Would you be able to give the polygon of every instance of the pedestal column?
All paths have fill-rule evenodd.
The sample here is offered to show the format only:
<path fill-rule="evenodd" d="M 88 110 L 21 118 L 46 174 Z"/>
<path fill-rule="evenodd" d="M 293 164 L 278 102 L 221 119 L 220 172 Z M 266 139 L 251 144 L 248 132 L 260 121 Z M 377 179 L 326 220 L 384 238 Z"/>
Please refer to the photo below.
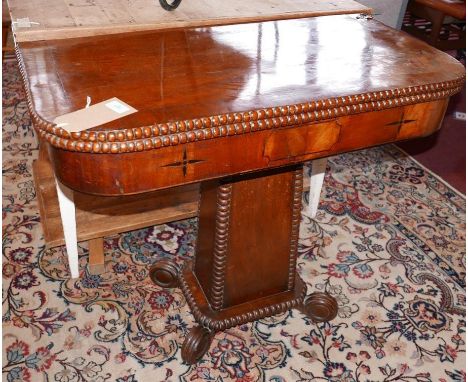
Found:
<path fill-rule="evenodd" d="M 303 170 L 301 165 L 289 167 L 206 182 L 202 185 L 199 214 L 199 231 L 195 259 L 186 263 L 180 273 L 172 262 L 165 261 L 159 262 L 151 269 L 151 277 L 156 284 L 166 287 L 180 286 L 199 326 L 192 328 L 182 347 L 182 358 L 189 363 L 195 363 L 207 351 L 215 332 L 264 317 L 281 313 L 292 308 L 299 308 L 316 321 L 332 320 L 337 314 L 337 303 L 329 294 L 315 293 L 306 298 L 306 286 L 296 272 L 297 250 L 302 201 Z"/>

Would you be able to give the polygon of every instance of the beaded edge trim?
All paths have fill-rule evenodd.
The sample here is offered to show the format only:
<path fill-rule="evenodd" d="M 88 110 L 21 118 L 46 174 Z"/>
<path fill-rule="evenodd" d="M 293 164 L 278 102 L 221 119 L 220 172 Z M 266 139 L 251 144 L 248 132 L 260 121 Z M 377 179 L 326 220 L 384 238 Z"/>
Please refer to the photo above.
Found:
<path fill-rule="evenodd" d="M 174 122 L 156 124 L 151 126 L 105 131 L 86 131 L 70 133 L 39 116 L 35 111 L 30 91 L 30 85 L 26 72 L 23 58 L 18 47 L 16 47 L 16 54 L 26 94 L 28 109 L 35 128 L 40 137 L 57 148 L 69 151 L 102 154 L 114 154 L 139 152 L 198 141 L 250 133 L 258 131 L 330 120 L 339 117 L 443 99 L 455 94 L 460 91 L 465 81 L 465 75 L 454 80 L 431 84 L 421 85 L 326 99 L 278 107 L 267 108 L 251 111 L 231 113 Z"/>
<path fill-rule="evenodd" d="M 221 319 L 212 317 L 202 312 L 193 294 L 190 286 L 184 274 L 185 269 L 182 269 L 179 274 L 179 285 L 185 298 L 196 321 L 202 326 L 216 332 L 222 331 L 232 327 L 263 318 L 282 313 L 293 308 L 299 308 L 303 305 L 307 290 L 307 286 L 302 280 L 296 273 L 296 286 L 295 295 L 292 299 L 263 307 L 259 307 L 246 312 L 241 313 L 228 318 Z M 186 263 L 187 269 L 191 269 Z"/>

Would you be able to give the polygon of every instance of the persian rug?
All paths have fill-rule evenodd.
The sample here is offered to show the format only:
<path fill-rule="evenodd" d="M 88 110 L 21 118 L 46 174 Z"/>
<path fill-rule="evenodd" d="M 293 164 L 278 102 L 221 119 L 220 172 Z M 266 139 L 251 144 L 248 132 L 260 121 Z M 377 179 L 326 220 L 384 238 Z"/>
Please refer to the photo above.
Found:
<path fill-rule="evenodd" d="M 32 162 L 37 154 L 37 147 L 15 61 L 4 64 L 3 86 L 3 381 L 95 382 L 232 381 L 240 382 L 371 381 L 443 382 L 465 381 L 465 198 L 393 146 L 388 146 L 342 155 L 330 158 L 318 214 L 314 220 L 303 214 L 301 228 L 298 270 L 311 291 L 327 291 L 339 301 L 339 316 L 330 323 L 315 324 L 296 310 L 217 333 L 208 354 L 197 364 L 191 366 L 181 363 L 180 350 L 186 332 L 195 323 L 180 290 L 164 290 L 152 284 L 148 276 L 149 265 L 162 258 L 173 258 L 179 263 L 193 256 L 197 227 L 196 218 L 108 237 L 105 243 L 108 272 L 93 276 L 87 270 L 87 247 L 80 245 L 80 279 L 70 279 L 64 248 L 45 249 L 32 175 Z"/>

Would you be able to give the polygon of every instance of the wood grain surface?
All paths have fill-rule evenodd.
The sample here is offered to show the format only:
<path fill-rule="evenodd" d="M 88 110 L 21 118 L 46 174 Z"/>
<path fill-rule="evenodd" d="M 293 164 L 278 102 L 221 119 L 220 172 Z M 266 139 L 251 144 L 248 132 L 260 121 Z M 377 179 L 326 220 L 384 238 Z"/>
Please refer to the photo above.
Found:
<path fill-rule="evenodd" d="M 459 91 L 464 84 L 465 68 L 453 58 L 409 36 L 374 21 L 350 15 L 338 15 L 296 20 L 158 32 L 144 32 L 89 38 L 19 43 L 18 54 L 27 92 L 29 109 L 39 136 L 49 144 L 56 175 L 65 185 L 83 192 L 106 195 L 122 195 L 143 192 L 246 172 L 287 165 L 342 152 L 429 134 L 439 127 L 449 97 Z M 56 116 L 83 107 L 88 94 L 95 103 L 115 96 L 138 109 L 137 113 L 80 133 L 69 133 L 51 123 Z"/>
<path fill-rule="evenodd" d="M 13 20 L 27 18 L 37 23 L 27 27 L 18 27 L 14 29 L 17 41 L 29 41 L 79 37 L 135 31 L 234 24 L 262 21 L 309 17 L 324 15 L 358 13 L 371 13 L 370 9 L 352 0 L 263 0 L 259 1 L 245 0 L 185 0 L 174 12 L 168 12 L 162 9 L 157 0 L 92 0 L 7 0 Z"/>
<path fill-rule="evenodd" d="M 187 29 L 183 31 L 149 32 L 41 42 L 19 43 L 20 56 L 23 61 L 34 114 L 49 123 L 58 116 L 83 108 L 86 104 L 86 97 L 91 96 L 92 104 L 116 97 L 136 108 L 139 112 L 83 133 L 70 136 L 94 142 L 126 141 L 148 137 L 147 132 L 138 132 L 130 130 L 150 126 L 149 136 L 155 136 L 152 127 L 158 128 L 158 135 L 167 135 L 173 132 L 172 126 L 157 126 L 164 123 L 189 121 L 187 129 L 195 129 L 207 123 L 200 119 L 215 116 L 229 115 L 270 108 L 324 101 L 320 109 L 328 109 L 327 99 L 331 107 L 347 104 L 343 97 L 389 91 L 456 80 L 465 77 L 464 67 L 455 59 L 402 32 L 391 29 L 374 20 L 356 19 L 356 16 L 344 15 L 220 27 Z M 114 137 L 106 135 L 96 136 L 97 132 L 113 132 Z M 124 136 L 115 136 L 114 130 L 121 130 Z M 394 94 L 384 95 L 379 98 L 392 98 Z M 344 102 L 333 103 L 338 97 Z M 68 135 L 58 130 L 58 136 Z M 349 99 L 350 103 L 360 101 Z"/>

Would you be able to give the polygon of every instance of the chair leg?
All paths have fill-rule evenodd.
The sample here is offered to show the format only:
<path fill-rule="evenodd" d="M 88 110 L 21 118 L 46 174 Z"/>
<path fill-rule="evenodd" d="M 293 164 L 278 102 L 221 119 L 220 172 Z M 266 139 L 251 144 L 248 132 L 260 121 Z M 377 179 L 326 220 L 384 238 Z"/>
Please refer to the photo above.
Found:
<path fill-rule="evenodd" d="M 317 212 L 320 198 L 320 195 L 324 179 L 327 161 L 327 158 L 320 158 L 310 162 L 311 170 L 312 170 L 310 178 L 309 203 L 306 210 L 309 217 L 314 218 Z"/>
<path fill-rule="evenodd" d="M 104 245 L 104 241 L 102 237 L 89 240 L 89 272 L 94 275 L 101 274 L 105 272 L 105 264 Z"/>
<path fill-rule="evenodd" d="M 430 44 L 434 46 L 435 46 L 439 43 L 440 39 L 440 34 L 443 28 L 444 14 L 440 13 L 431 20 L 432 22 L 430 38 Z"/>
<path fill-rule="evenodd" d="M 77 235 L 75 213 L 75 207 L 73 195 L 73 191 L 56 180 L 56 185 L 61 217 L 64 234 L 65 242 L 68 258 L 71 278 L 79 278 L 78 252 Z"/>

